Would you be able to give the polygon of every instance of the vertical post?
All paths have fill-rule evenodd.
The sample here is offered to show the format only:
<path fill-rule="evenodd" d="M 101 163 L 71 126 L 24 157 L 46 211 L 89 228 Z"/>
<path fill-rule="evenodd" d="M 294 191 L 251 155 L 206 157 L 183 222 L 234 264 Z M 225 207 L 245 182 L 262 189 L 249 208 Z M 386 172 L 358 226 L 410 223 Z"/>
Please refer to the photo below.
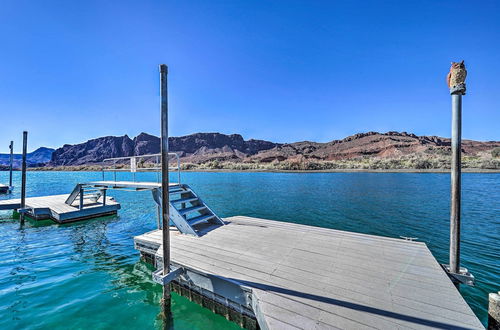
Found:
<path fill-rule="evenodd" d="M 176 158 L 177 156 L 177 163 L 178 179 L 178 184 L 181 184 L 181 177 L 180 158 L 177 154 Z"/>
<path fill-rule="evenodd" d="M 10 159 L 9 176 L 9 190 L 12 189 L 13 185 L 12 183 L 13 181 L 13 141 L 11 141 L 10 144 L 9 149 L 10 147 Z"/>
<path fill-rule="evenodd" d="M 159 161 L 159 157 L 157 155 L 156 157 L 156 165 L 155 165 L 157 168 L 158 170 L 158 166 L 161 165 Z M 160 172 L 161 171 L 157 170 L 157 181 L 159 184 L 160 180 Z"/>
<path fill-rule="evenodd" d="M 460 233 L 461 211 L 461 123 L 462 101 L 462 94 L 452 94 L 452 133 L 451 146 L 452 150 L 451 169 L 451 199 L 450 222 L 450 271 L 454 273 L 459 273 L 460 265 Z"/>
<path fill-rule="evenodd" d="M 103 197 L 103 206 L 106 206 L 106 201 L 107 189 L 103 189 L 102 193 Z"/>
<path fill-rule="evenodd" d="M 135 183 L 136 179 L 136 175 L 137 167 L 136 157 L 132 156 L 130 159 L 130 169 L 132 173 L 133 180 Z"/>
<path fill-rule="evenodd" d="M 451 168 L 451 187 L 450 232 L 450 245 L 449 264 L 451 273 L 460 273 L 460 236 L 461 214 L 461 139 L 462 117 L 462 95 L 464 95 L 466 90 L 465 80 L 467 73 L 463 60 L 461 63 L 456 62 L 452 62 L 451 68 L 447 78 L 448 85 L 452 100 L 452 128 L 451 147 L 452 151 Z"/>
<path fill-rule="evenodd" d="M 158 204 L 157 207 L 157 226 L 158 230 L 162 229 L 161 214 L 161 208 Z"/>
<path fill-rule="evenodd" d="M 79 210 L 82 210 L 83 209 L 84 199 L 84 190 L 82 186 L 80 186 L 79 193 Z"/>
<path fill-rule="evenodd" d="M 488 320 L 488 330 L 500 329 L 500 290 L 497 295 L 497 293 L 490 293 L 489 296 Z"/>
<path fill-rule="evenodd" d="M 21 210 L 20 219 L 21 225 L 24 225 L 25 219 L 25 210 L 26 204 L 25 206 L 26 192 L 26 164 L 27 144 L 27 140 L 28 132 L 24 130 L 23 135 L 23 139 L 22 160 L 22 171 L 21 192 L 21 206 L 20 204 Z"/>
<path fill-rule="evenodd" d="M 166 276 L 169 272 L 170 261 L 169 212 L 169 170 L 168 147 L 168 102 L 167 81 L 168 67 L 163 63 L 159 68 L 160 72 L 161 122 L 161 146 L 162 196 L 162 204 L 162 232 L 163 262 L 163 275 Z M 171 301 L 170 292 L 170 283 L 163 285 L 163 301 L 162 305 L 163 313 L 166 321 L 170 318 L 170 305 Z"/>

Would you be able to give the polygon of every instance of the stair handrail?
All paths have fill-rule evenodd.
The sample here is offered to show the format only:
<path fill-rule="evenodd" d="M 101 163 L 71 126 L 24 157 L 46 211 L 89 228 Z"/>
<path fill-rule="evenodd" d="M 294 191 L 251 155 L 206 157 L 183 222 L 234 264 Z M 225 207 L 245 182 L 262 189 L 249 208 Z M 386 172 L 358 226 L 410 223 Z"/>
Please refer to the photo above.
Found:
<path fill-rule="evenodd" d="M 135 183 L 135 173 L 138 172 L 151 172 L 149 171 L 157 172 L 158 176 L 157 177 L 158 183 L 160 179 L 159 174 L 161 170 L 161 154 L 148 154 L 144 155 L 140 155 L 122 157 L 108 158 L 103 160 L 101 165 L 102 175 L 103 181 L 104 179 L 105 172 L 114 172 L 114 181 L 116 181 L 116 172 L 129 172 L 133 173 L 133 180 Z M 176 160 L 176 166 L 172 167 L 169 166 L 169 170 L 177 171 L 178 175 L 178 184 L 181 184 L 181 169 L 180 156 L 176 153 L 173 152 L 168 154 L 170 160 L 170 156 L 174 156 Z M 136 165 L 140 164 L 138 160 L 150 157 L 156 157 L 152 167 L 139 167 Z M 117 168 L 117 162 L 125 160 L 129 160 L 130 168 Z M 111 162 L 113 163 L 109 165 L 105 164 Z"/>

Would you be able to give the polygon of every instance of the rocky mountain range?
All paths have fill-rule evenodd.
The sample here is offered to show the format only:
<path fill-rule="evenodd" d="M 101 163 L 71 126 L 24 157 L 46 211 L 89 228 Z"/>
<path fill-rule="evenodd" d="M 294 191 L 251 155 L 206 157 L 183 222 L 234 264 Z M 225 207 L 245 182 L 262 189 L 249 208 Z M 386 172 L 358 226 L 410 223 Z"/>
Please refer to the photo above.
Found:
<path fill-rule="evenodd" d="M 450 152 L 451 148 L 451 139 L 434 136 L 418 136 L 404 132 L 390 132 L 384 133 L 370 132 L 353 135 L 340 140 L 335 140 L 325 143 L 319 143 L 306 141 L 280 145 L 252 156 L 251 159 L 261 162 L 281 161 L 295 159 L 309 159 L 327 161 L 353 159 L 366 157 L 389 158 L 393 158 L 411 154 L 445 154 Z M 494 141 L 484 142 L 468 140 L 462 140 L 462 149 L 463 155 L 476 155 L 480 152 L 489 151 L 500 146 L 500 141 Z"/>
<path fill-rule="evenodd" d="M 43 166 L 51 160 L 52 154 L 54 151 L 54 149 L 43 147 L 41 147 L 30 153 L 27 153 L 26 158 L 27 165 L 31 167 L 39 166 Z M 9 166 L 10 162 L 10 154 L 0 154 L 0 166 Z M 13 154 L 13 167 L 17 168 L 21 166 L 22 158 L 22 154 Z"/>
<path fill-rule="evenodd" d="M 418 136 L 404 132 L 390 132 L 384 133 L 369 132 L 352 135 L 343 139 L 322 143 L 307 141 L 283 144 L 260 140 L 244 140 L 242 136 L 238 134 L 227 135 L 218 133 L 198 133 L 185 136 L 169 138 L 169 147 L 171 152 L 175 152 L 179 154 L 183 163 L 202 164 L 209 162 L 252 163 L 264 164 L 268 163 L 312 161 L 334 161 L 372 158 L 379 159 L 390 159 L 412 155 L 447 155 L 450 151 L 450 139 L 434 136 Z M 41 148 L 27 155 L 29 166 L 37 166 L 44 165 L 49 167 L 72 166 L 82 166 L 96 164 L 100 164 L 104 159 L 109 158 L 160 153 L 160 138 L 146 133 L 142 133 L 132 139 L 128 135 L 120 136 L 109 136 L 93 139 L 83 143 L 72 145 L 67 144 L 55 150 L 47 148 Z M 468 156 L 489 153 L 496 148 L 500 148 L 500 141 L 492 141 L 486 142 L 467 140 L 462 140 L 463 155 Z M 8 155 L 0 153 L 0 165 L 8 163 Z M 20 165 L 20 155 L 16 155 L 15 167 Z"/>
<path fill-rule="evenodd" d="M 90 140 L 84 143 L 73 145 L 66 145 L 54 151 L 51 159 L 48 166 L 65 166 L 98 164 L 107 158 L 124 157 L 136 155 L 155 154 L 160 152 L 160 138 L 146 133 L 142 133 L 132 139 L 126 135 L 122 136 L 108 136 Z M 190 135 L 169 138 L 169 151 L 178 153 L 184 162 L 201 163 L 216 159 L 223 160 L 241 160 L 265 150 L 278 146 L 278 144 L 260 140 L 244 140 L 242 136 L 238 134 L 227 135 L 218 133 L 198 133 Z"/>

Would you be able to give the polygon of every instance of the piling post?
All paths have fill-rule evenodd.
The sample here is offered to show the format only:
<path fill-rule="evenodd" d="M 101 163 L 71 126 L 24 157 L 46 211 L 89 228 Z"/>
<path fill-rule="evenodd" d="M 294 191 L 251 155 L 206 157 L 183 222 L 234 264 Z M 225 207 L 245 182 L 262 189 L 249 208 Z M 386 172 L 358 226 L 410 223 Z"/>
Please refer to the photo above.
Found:
<path fill-rule="evenodd" d="M 157 207 L 157 227 L 160 231 L 162 228 L 161 211 L 161 208 L 158 204 Z"/>
<path fill-rule="evenodd" d="M 80 184 L 79 193 L 79 210 L 82 210 L 84 205 L 84 189 Z"/>
<path fill-rule="evenodd" d="M 163 275 L 166 276 L 169 272 L 170 261 L 169 212 L 169 173 L 168 138 L 168 101 L 167 80 L 168 68 L 164 63 L 159 66 L 160 73 L 161 121 L 161 169 L 162 175 L 161 179 L 162 187 L 162 199 L 161 203 L 162 217 L 162 236 L 163 258 Z M 162 310 L 165 322 L 167 324 L 171 318 L 171 301 L 170 284 L 168 283 L 163 285 L 163 291 Z"/>
<path fill-rule="evenodd" d="M 9 190 L 12 189 L 13 185 L 13 141 L 11 141 L 9 146 L 10 150 L 10 159 L 9 176 Z"/>
<path fill-rule="evenodd" d="M 489 296 L 488 321 L 488 330 L 499 330 L 500 328 L 500 291 L 497 293 L 490 293 Z"/>
<path fill-rule="evenodd" d="M 106 206 L 107 190 L 106 188 L 102 190 L 103 204 L 102 202 L 103 206 Z"/>
<path fill-rule="evenodd" d="M 461 213 L 461 107 L 462 103 L 461 100 L 462 94 L 452 94 L 452 141 L 451 182 L 451 199 L 450 222 L 450 271 L 454 273 L 459 273 L 460 263 L 460 235 Z"/>
<path fill-rule="evenodd" d="M 460 235 L 461 213 L 461 137 L 462 115 L 462 95 L 464 95 L 466 90 L 465 82 L 466 72 L 463 61 L 460 63 L 453 62 L 448 75 L 448 85 L 452 100 L 452 128 L 451 147 L 452 151 L 451 168 L 451 198 L 450 221 L 450 253 L 449 258 L 450 272 L 458 274 L 460 271 Z"/>
<path fill-rule="evenodd" d="M 24 130 L 23 135 L 23 139 L 22 160 L 22 170 L 21 191 L 21 203 L 20 207 L 21 207 L 20 219 L 21 225 L 24 225 L 25 219 L 25 210 L 26 204 L 25 206 L 26 192 L 26 164 L 27 144 L 27 140 L 28 132 Z"/>

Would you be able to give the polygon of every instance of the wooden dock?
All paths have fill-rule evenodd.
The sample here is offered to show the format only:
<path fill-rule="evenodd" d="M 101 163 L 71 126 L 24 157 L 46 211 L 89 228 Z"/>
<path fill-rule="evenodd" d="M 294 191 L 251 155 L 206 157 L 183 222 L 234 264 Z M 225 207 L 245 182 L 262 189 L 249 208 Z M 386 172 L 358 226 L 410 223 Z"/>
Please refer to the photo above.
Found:
<path fill-rule="evenodd" d="M 171 227 L 171 269 L 183 270 L 173 285 L 190 298 L 204 296 L 198 300 L 205 306 L 205 298 L 210 297 L 217 302 L 215 310 L 223 303 L 226 307 L 226 317 L 233 320 L 231 311 L 237 310 L 255 317 L 261 329 L 436 329 L 483 329 L 482 325 L 424 243 L 254 218 L 238 216 L 224 219 L 228 224 L 197 237 L 181 234 Z M 158 265 L 161 261 L 161 230 L 154 230 L 134 238 L 135 246 L 144 258 Z M 252 328 L 240 318 L 239 324 Z"/>
<path fill-rule="evenodd" d="M 104 206 L 100 201 L 85 200 L 81 210 L 78 205 L 68 205 L 65 202 L 69 195 L 64 193 L 63 195 L 57 195 L 37 197 L 26 198 L 26 205 L 25 209 L 28 216 L 36 220 L 41 220 L 50 219 L 60 223 L 64 223 L 98 217 L 108 215 L 116 214 L 118 209 L 120 209 L 120 204 L 110 197 L 106 197 L 106 202 Z M 0 210 L 18 210 L 22 207 L 20 199 L 0 200 Z"/>

